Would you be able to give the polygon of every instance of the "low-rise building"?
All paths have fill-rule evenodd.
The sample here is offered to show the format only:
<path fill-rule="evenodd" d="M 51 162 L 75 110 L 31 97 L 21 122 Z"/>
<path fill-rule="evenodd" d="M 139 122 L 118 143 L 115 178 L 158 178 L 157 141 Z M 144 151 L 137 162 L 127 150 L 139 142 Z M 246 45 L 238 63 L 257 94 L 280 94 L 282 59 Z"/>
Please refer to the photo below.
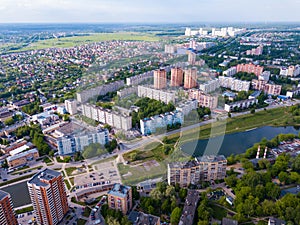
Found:
<path fill-rule="evenodd" d="M 272 217 L 270 219 L 269 217 L 268 224 L 269 225 L 286 225 L 286 221 L 276 218 Z"/>
<path fill-rule="evenodd" d="M 300 87 L 297 87 L 297 88 L 290 91 L 287 91 L 286 96 L 290 98 L 292 98 L 299 95 L 300 93 Z"/>
<path fill-rule="evenodd" d="M 25 165 L 30 161 L 36 160 L 39 156 L 39 153 L 37 149 L 35 148 L 33 149 L 16 154 L 8 157 L 6 159 L 9 167 L 16 167 L 20 166 Z"/>
<path fill-rule="evenodd" d="M 132 189 L 130 186 L 126 186 L 121 184 L 115 184 L 113 188 L 109 191 L 107 195 L 108 197 L 108 204 L 109 208 L 116 209 L 114 210 L 119 210 L 125 215 L 129 212 L 132 207 Z"/>
<path fill-rule="evenodd" d="M 168 185 L 174 185 L 178 183 L 181 187 L 186 187 L 190 184 L 195 184 L 193 185 L 199 184 L 200 181 L 204 181 L 219 180 L 224 179 L 226 175 L 226 171 L 227 161 L 223 155 L 215 156 L 211 155 L 211 156 L 204 155 L 206 156 L 198 157 L 191 161 L 185 162 L 174 162 L 168 164 Z"/>
<path fill-rule="evenodd" d="M 177 124 L 183 124 L 184 120 L 184 116 L 182 112 L 178 111 L 173 111 L 175 112 L 168 112 L 160 115 L 156 115 L 150 118 L 145 118 L 141 120 L 140 121 L 140 130 L 143 135 L 147 135 L 155 133 L 157 130 L 158 129 L 167 129 L 167 126 L 171 126 Z"/>
<path fill-rule="evenodd" d="M 258 103 L 258 100 L 254 98 L 252 99 L 243 100 L 235 102 L 229 104 L 225 104 L 224 109 L 225 111 L 230 112 L 238 110 L 243 110 L 248 108 L 253 105 Z"/>
<path fill-rule="evenodd" d="M 181 217 L 180 218 L 179 225 L 193 225 L 194 223 L 194 219 L 198 203 L 198 202 L 200 198 L 199 192 L 196 190 L 188 190 L 187 197 L 186 197 L 184 206 Z"/>
<path fill-rule="evenodd" d="M 1 107 L 0 110 L 0 122 L 4 122 L 8 119 L 12 118 L 14 114 L 13 112 L 9 111 L 10 110 L 6 107 Z"/>
<path fill-rule="evenodd" d="M 281 67 L 280 71 L 280 75 L 283 76 L 287 76 L 294 77 L 300 75 L 300 65 L 294 65 L 296 66 L 291 65 L 288 67 Z"/>

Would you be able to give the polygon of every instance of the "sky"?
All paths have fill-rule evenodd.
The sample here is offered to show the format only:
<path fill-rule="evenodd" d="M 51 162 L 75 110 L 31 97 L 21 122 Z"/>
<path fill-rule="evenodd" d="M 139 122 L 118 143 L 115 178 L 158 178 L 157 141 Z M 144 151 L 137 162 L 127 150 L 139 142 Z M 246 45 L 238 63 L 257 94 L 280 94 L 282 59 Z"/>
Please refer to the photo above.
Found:
<path fill-rule="evenodd" d="M 84 23 L 125 23 L 129 22 L 136 23 L 178 23 L 201 22 L 296 22 L 300 22 L 300 0 L 201 0 L 0 0 L 0 23 L 10 23 L 14 22 L 33 23 L 69 23 L 73 22 Z"/>

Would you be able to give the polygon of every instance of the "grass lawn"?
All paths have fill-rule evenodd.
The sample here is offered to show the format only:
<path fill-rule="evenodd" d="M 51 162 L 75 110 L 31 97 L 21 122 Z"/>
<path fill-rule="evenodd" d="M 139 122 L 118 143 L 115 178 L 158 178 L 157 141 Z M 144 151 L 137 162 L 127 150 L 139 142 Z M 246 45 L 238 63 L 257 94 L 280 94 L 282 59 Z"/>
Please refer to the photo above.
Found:
<path fill-rule="evenodd" d="M 83 216 L 88 217 L 89 217 L 90 213 L 91 213 L 91 209 L 89 207 L 85 207 L 85 209 L 83 213 Z"/>
<path fill-rule="evenodd" d="M 68 190 L 72 189 L 71 188 L 71 186 L 69 182 L 67 181 L 69 180 L 64 180 L 65 183 Z"/>
<path fill-rule="evenodd" d="M 91 164 L 92 165 L 96 165 L 101 163 L 108 162 L 115 160 L 117 157 L 118 156 L 113 156 L 111 157 L 110 157 L 96 161 Z"/>
<path fill-rule="evenodd" d="M 85 44 L 98 42 L 105 41 L 117 40 L 140 41 L 159 41 L 160 38 L 154 35 L 145 33 L 131 32 L 118 32 L 114 33 L 97 33 L 89 35 L 59 38 L 58 39 L 54 38 L 46 40 L 42 40 L 37 42 L 35 42 L 23 48 L 21 48 L 17 50 L 12 51 L 12 52 L 16 52 L 32 50 L 51 48 L 66 48 L 80 45 Z"/>
<path fill-rule="evenodd" d="M 77 225 L 85 225 L 87 221 L 85 220 L 80 218 L 79 220 L 78 218 Z"/>
<path fill-rule="evenodd" d="M 74 177 L 70 178 L 69 179 L 73 186 L 74 184 Z"/>
<path fill-rule="evenodd" d="M 26 207 L 21 209 L 15 210 L 16 215 L 17 214 L 20 214 L 33 211 L 33 206 L 28 206 L 30 207 Z"/>
<path fill-rule="evenodd" d="M 159 166 L 151 166 L 146 169 L 143 165 L 133 166 L 128 165 L 118 164 L 118 168 L 121 175 L 122 181 L 125 184 L 129 185 L 133 185 L 144 180 L 149 179 L 160 177 L 165 175 L 167 170 L 166 164 L 163 162 L 159 162 Z M 123 176 L 123 175 L 127 175 L 128 176 Z"/>
<path fill-rule="evenodd" d="M 227 216 L 227 212 L 226 209 L 223 208 L 213 204 L 211 204 L 210 207 L 212 208 L 213 212 L 212 214 L 215 219 L 222 220 L 222 218 Z"/>
<path fill-rule="evenodd" d="M 74 171 L 78 169 L 75 167 L 68 167 L 70 168 L 65 168 L 65 170 L 67 174 L 67 176 L 71 176 Z"/>

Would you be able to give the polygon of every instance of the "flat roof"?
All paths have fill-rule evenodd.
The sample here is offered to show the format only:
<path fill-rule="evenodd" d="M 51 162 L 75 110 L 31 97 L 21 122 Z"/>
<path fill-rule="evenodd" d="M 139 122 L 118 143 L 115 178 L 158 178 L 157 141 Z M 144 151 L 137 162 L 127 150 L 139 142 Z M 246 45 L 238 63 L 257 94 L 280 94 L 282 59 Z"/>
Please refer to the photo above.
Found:
<path fill-rule="evenodd" d="M 24 145 L 13 150 L 8 153 L 12 156 L 13 156 L 22 152 L 32 147 L 33 145 L 33 144 L 29 142 Z"/>
<path fill-rule="evenodd" d="M 108 194 L 113 195 L 118 197 L 122 197 L 122 198 L 126 197 L 126 196 L 128 192 L 131 188 L 132 187 L 120 184 L 115 184 L 113 188 L 111 188 L 113 189 L 109 191 Z"/>
<path fill-rule="evenodd" d="M 29 154 L 37 153 L 39 151 L 36 149 L 37 148 L 33 149 L 23 152 L 7 157 L 7 161 L 9 162 L 16 159 L 23 157 Z"/>
<path fill-rule="evenodd" d="M 61 173 L 54 170 L 48 169 L 43 169 L 45 170 L 41 171 L 33 176 L 28 182 L 29 184 L 33 184 L 37 186 L 46 187 L 50 184 L 43 182 L 45 181 L 49 181 L 56 177 L 60 176 L 61 174 Z"/>
<path fill-rule="evenodd" d="M 0 200 L 4 199 L 5 197 L 9 195 L 10 194 L 2 190 L 0 190 Z"/>

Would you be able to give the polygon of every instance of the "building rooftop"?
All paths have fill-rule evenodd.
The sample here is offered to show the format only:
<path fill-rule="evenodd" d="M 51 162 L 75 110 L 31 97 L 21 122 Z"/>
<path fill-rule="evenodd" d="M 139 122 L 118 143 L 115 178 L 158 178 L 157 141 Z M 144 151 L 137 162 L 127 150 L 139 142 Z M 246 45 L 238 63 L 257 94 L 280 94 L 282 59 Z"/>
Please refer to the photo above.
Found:
<path fill-rule="evenodd" d="M 300 193 L 300 185 L 295 186 L 297 187 L 293 187 L 288 189 L 284 189 L 281 191 L 281 195 L 283 196 L 290 193 L 291 194 L 298 195 L 296 194 Z"/>
<path fill-rule="evenodd" d="M 9 195 L 10 194 L 4 191 L 0 190 L 0 200 L 4 199 L 5 197 Z"/>
<path fill-rule="evenodd" d="M 284 225 L 287 223 L 285 221 L 277 218 L 273 218 L 273 217 L 269 219 L 269 223 L 267 224 L 274 225 Z"/>
<path fill-rule="evenodd" d="M 33 184 L 37 186 L 46 187 L 50 184 L 48 182 L 54 178 L 60 176 L 61 174 L 61 173 L 54 170 L 48 169 L 44 169 L 44 170 L 34 175 L 28 182 L 29 184 Z"/>
<path fill-rule="evenodd" d="M 113 189 L 109 191 L 108 194 L 113 195 L 119 197 L 125 198 L 127 194 L 131 188 L 130 186 L 126 186 L 118 183 L 119 184 L 115 184 L 113 188 L 111 188 Z"/>
<path fill-rule="evenodd" d="M 7 157 L 7 161 L 9 162 L 14 160 L 28 155 L 29 154 L 37 153 L 39 151 L 35 148 L 27 151 L 12 155 L 13 156 Z"/>
<path fill-rule="evenodd" d="M 222 221 L 222 225 L 238 225 L 238 221 L 231 219 L 227 218 L 223 218 Z"/>
<path fill-rule="evenodd" d="M 156 225 L 157 223 L 160 219 L 159 217 L 148 214 L 146 214 L 142 212 L 133 211 L 129 214 L 128 218 L 133 224 L 134 225 Z"/>
<path fill-rule="evenodd" d="M 201 162 L 216 162 L 226 160 L 225 156 L 223 155 L 216 155 L 218 156 L 212 155 L 205 155 L 201 157 L 196 157 L 196 159 L 195 157 L 196 161 Z"/>
<path fill-rule="evenodd" d="M 200 198 L 199 193 L 198 191 L 194 190 L 189 190 L 186 198 L 185 203 L 180 220 L 179 225 L 192 225 L 194 220 L 195 210 L 196 212 L 198 202 Z"/>
<path fill-rule="evenodd" d="M 173 162 L 167 165 L 171 168 L 179 168 L 183 169 L 186 168 L 190 168 L 198 165 L 196 161 L 194 160 L 190 161 L 184 162 Z"/>

